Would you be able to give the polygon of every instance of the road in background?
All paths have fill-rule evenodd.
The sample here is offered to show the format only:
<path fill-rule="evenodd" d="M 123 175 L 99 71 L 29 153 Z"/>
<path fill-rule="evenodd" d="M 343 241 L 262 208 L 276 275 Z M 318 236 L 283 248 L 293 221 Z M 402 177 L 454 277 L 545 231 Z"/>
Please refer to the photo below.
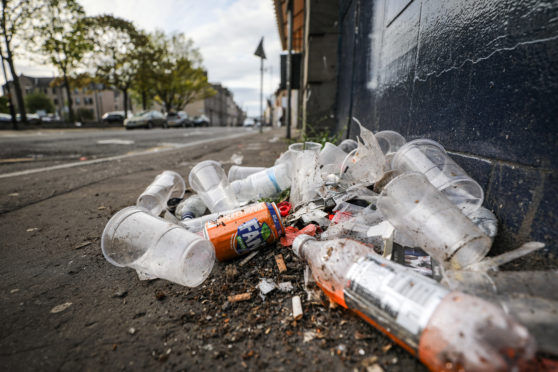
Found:
<path fill-rule="evenodd" d="M 5 131 L 0 132 L 0 175 L 69 163 L 146 152 L 154 152 L 184 147 L 190 144 L 235 137 L 252 134 L 255 130 L 239 127 L 211 127 L 207 128 L 161 129 L 127 131 L 120 128 L 114 129 L 68 129 L 25 131 L 27 132 Z"/>

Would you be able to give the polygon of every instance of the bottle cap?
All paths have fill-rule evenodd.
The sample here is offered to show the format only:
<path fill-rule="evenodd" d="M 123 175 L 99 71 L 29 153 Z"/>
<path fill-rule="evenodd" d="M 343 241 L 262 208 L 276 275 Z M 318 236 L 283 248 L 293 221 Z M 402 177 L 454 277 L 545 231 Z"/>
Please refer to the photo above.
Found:
<path fill-rule="evenodd" d="M 301 234 L 294 239 L 292 246 L 293 251 L 297 257 L 301 257 L 301 253 L 300 250 L 302 246 L 306 241 L 311 240 L 315 240 L 317 239 L 309 235 L 303 234 Z"/>

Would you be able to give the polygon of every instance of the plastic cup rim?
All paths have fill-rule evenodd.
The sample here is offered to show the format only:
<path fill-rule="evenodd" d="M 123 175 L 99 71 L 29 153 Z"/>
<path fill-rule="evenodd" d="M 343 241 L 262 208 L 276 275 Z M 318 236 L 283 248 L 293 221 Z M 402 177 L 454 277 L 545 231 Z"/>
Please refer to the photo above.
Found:
<path fill-rule="evenodd" d="M 314 151 L 312 150 L 307 148 L 300 150 L 296 150 L 292 147 L 298 144 L 302 144 L 306 146 L 303 147 L 307 147 L 306 144 L 309 144 L 319 146 L 321 151 L 321 149 L 322 145 L 319 143 L 310 141 L 307 141 L 303 142 L 299 142 L 289 145 L 288 150 L 290 150 L 294 152 L 309 151 Z"/>
<path fill-rule="evenodd" d="M 192 241 L 184 250 L 181 256 L 180 272 L 184 274 L 187 270 L 187 262 L 186 258 L 189 253 L 194 249 L 196 245 L 200 243 L 207 244 L 211 245 L 211 249 L 213 253 L 211 262 L 212 262 L 211 266 L 208 269 L 207 274 L 198 281 L 194 282 L 190 282 L 184 285 L 192 288 L 197 286 L 204 282 L 207 277 L 209 276 L 214 265 L 215 259 L 214 248 L 212 244 L 209 240 L 205 239 L 200 236 L 198 236 L 199 238 Z M 176 226 L 187 231 L 189 230 L 182 228 L 184 227 Z M 191 232 L 191 234 L 197 235 Z"/>
<path fill-rule="evenodd" d="M 109 229 L 112 229 L 112 237 L 120 225 L 127 218 L 131 216 L 136 213 L 142 212 L 147 213 L 146 209 L 136 206 L 129 206 L 123 209 L 122 209 L 115 214 L 111 218 L 107 223 L 105 227 L 101 236 L 101 248 L 103 255 L 107 261 L 115 266 L 120 267 L 128 267 L 125 265 L 118 263 L 106 254 L 105 249 L 105 243 L 109 236 L 108 236 L 110 232 Z M 118 226 L 113 226 L 117 218 L 129 212 L 124 219 L 120 218 L 118 220 Z"/>
<path fill-rule="evenodd" d="M 429 139 L 424 139 L 416 139 L 408 142 L 403 145 L 395 154 L 392 159 L 391 164 L 392 169 L 396 169 L 395 165 L 398 163 L 398 159 L 405 153 L 409 151 L 412 147 L 416 147 L 416 145 L 424 144 L 434 146 L 440 149 L 447 154 L 447 152 L 443 146 L 437 142 Z"/>

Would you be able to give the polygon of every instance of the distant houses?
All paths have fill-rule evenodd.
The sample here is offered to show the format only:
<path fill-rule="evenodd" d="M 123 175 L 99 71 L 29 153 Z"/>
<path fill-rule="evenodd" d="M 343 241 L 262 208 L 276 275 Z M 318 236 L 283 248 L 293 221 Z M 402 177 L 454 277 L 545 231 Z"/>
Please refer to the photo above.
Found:
<path fill-rule="evenodd" d="M 96 122 L 101 121 L 103 115 L 108 112 L 119 111 L 124 111 L 124 101 L 123 94 L 118 90 L 96 83 L 92 83 L 82 88 L 72 88 L 73 107 L 77 120 L 84 122 Z M 240 126 L 244 121 L 246 114 L 235 101 L 232 93 L 220 84 L 211 84 L 217 94 L 209 98 L 190 103 L 183 109 L 191 118 L 204 115 L 211 126 Z M 68 111 L 68 102 L 65 87 L 54 84 L 55 78 L 51 77 L 34 77 L 21 74 L 19 78 L 24 98 L 29 94 L 39 92 L 45 94 L 53 103 L 57 115 L 64 118 Z M 10 84 L 10 89 L 12 101 L 17 109 L 17 103 L 13 81 L 3 85 L 3 94 L 8 95 L 7 84 Z M 141 111 L 141 105 L 133 105 L 130 99 L 128 104 L 129 110 Z M 161 110 L 161 105 L 154 104 L 151 109 Z"/>

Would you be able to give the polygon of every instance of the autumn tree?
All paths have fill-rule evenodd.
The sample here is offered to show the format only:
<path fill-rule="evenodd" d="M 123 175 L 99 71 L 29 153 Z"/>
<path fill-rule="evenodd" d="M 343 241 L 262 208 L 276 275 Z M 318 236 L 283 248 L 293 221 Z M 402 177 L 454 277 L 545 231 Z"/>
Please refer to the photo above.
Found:
<path fill-rule="evenodd" d="M 72 76 L 77 74 L 86 53 L 92 49 L 92 41 L 88 36 L 88 26 L 82 6 L 75 0 L 46 0 L 46 4 L 42 9 L 38 23 L 35 27 L 38 37 L 41 50 L 48 59 L 60 72 L 66 92 L 68 101 L 69 118 L 70 122 L 74 122 L 75 118 L 73 110 L 72 88 L 71 81 Z"/>
<path fill-rule="evenodd" d="M 17 43 L 23 39 L 23 34 L 30 25 L 30 20 L 36 12 L 38 3 L 27 0 L 2 0 L 2 5 L 0 23 L 0 30 L 2 38 L 2 46 L 0 49 L 1 58 L 7 62 L 12 78 L 15 96 L 22 123 L 27 121 L 24 101 L 20 82 L 16 71 L 14 59 L 16 49 L 22 45 Z M 18 127 L 14 120 L 14 128 Z"/>
<path fill-rule="evenodd" d="M 186 38 L 184 34 L 180 33 L 168 36 L 159 31 L 152 35 L 152 41 L 155 47 L 162 52 L 158 59 L 154 63 L 152 74 L 153 89 L 156 94 L 155 99 L 160 103 L 164 105 L 166 111 L 180 110 L 189 103 L 212 96 L 216 93 L 208 82 L 206 73 L 201 64 L 201 56 L 198 50 L 194 46 L 192 40 Z"/>
<path fill-rule="evenodd" d="M 101 82 L 114 87 L 122 91 L 124 100 L 124 112 L 126 118 L 128 111 L 128 101 L 129 91 L 138 75 L 142 63 L 141 54 L 144 45 L 148 44 L 148 39 L 146 35 L 136 29 L 132 22 L 110 15 L 101 15 L 89 19 L 91 36 L 95 41 L 94 45 L 93 62 L 96 76 Z"/>

